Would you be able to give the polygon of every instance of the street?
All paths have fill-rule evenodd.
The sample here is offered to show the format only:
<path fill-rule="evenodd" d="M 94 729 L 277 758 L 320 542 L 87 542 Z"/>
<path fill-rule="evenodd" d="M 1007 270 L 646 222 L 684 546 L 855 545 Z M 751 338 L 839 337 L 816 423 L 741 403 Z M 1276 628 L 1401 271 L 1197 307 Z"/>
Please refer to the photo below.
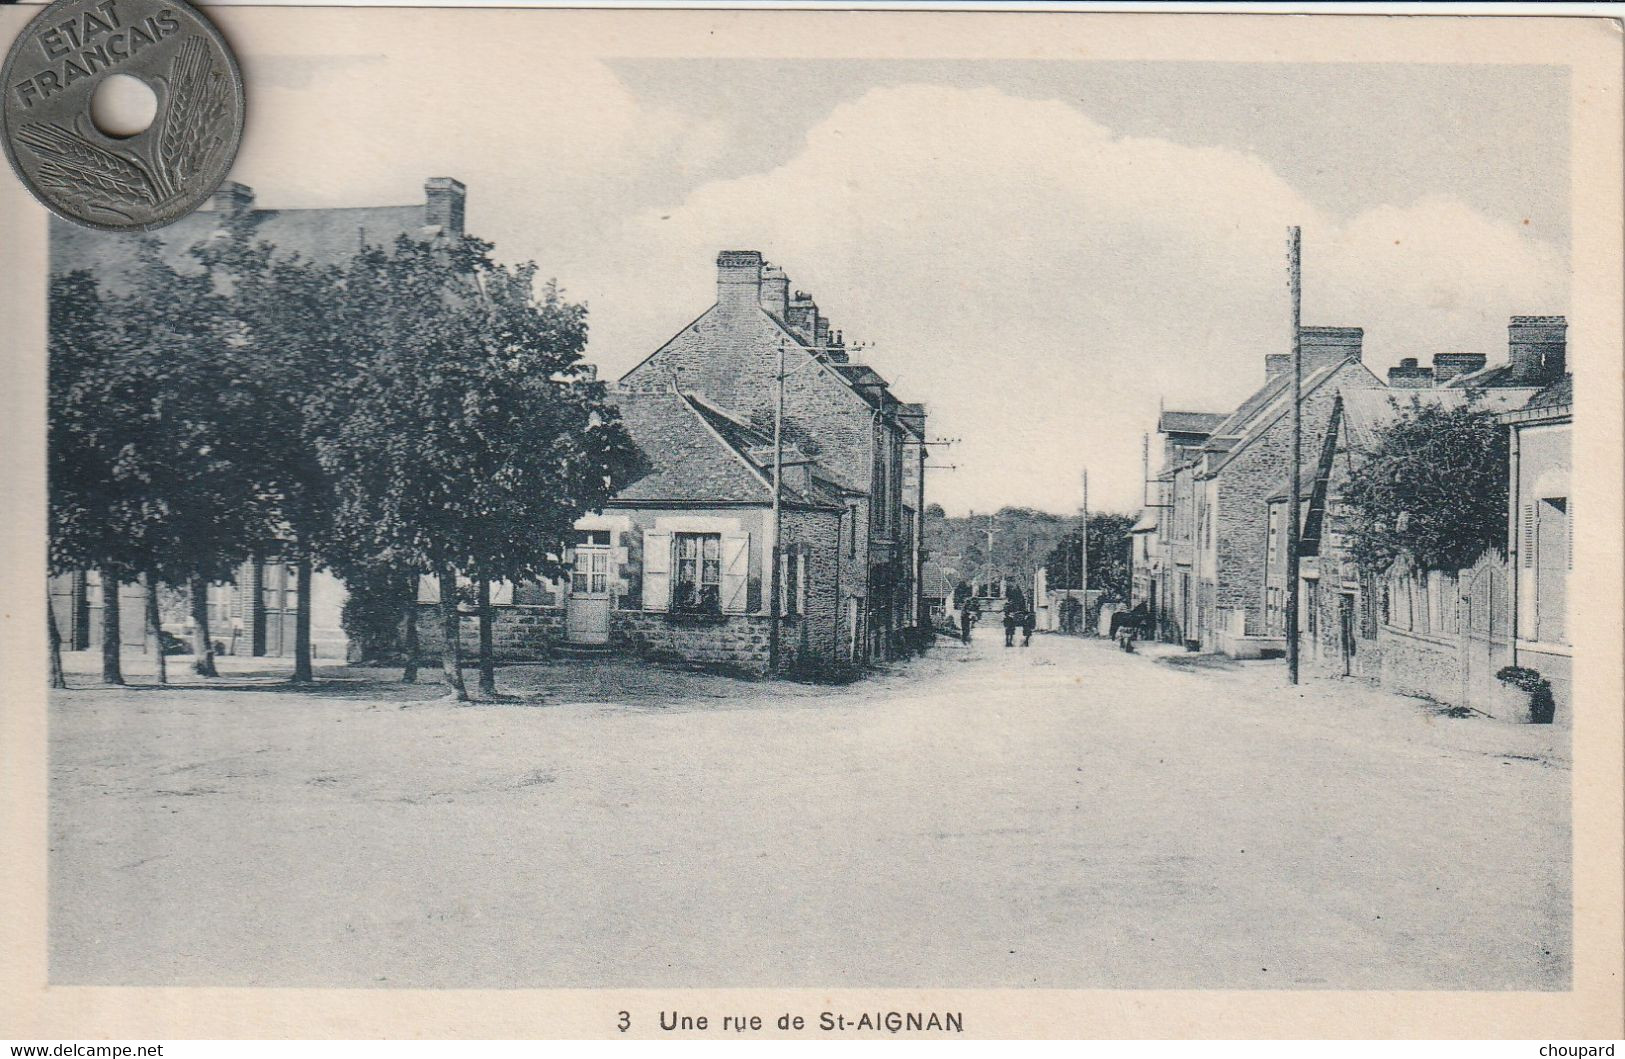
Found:
<path fill-rule="evenodd" d="M 1350 684 L 1286 687 L 1282 664 L 1197 661 L 1155 645 L 1129 656 L 1100 641 L 1039 635 L 1030 649 L 1005 649 L 990 629 L 969 650 L 950 644 L 847 688 L 755 684 L 621 661 L 504 667 L 498 679 L 519 701 L 462 708 L 437 699 L 438 685 L 399 686 L 391 672 L 330 668 L 316 691 L 293 691 L 271 679 L 234 690 L 188 686 L 56 691 L 51 712 L 51 980 L 64 985 L 528 987 L 817 985 L 1122 988 L 1568 989 L 1570 974 L 1570 778 L 1566 730 L 1447 716 L 1425 703 Z"/>

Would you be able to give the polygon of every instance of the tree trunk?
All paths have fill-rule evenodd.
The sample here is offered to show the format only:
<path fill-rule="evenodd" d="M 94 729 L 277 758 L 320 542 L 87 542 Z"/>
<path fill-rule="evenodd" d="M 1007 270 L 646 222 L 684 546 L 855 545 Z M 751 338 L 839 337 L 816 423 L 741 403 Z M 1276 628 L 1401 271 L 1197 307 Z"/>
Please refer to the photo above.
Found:
<path fill-rule="evenodd" d="M 160 685 L 167 684 L 167 657 L 164 652 L 159 599 L 159 588 L 156 576 L 150 570 L 144 576 L 145 615 L 148 641 L 153 654 L 156 680 Z"/>
<path fill-rule="evenodd" d="M 296 610 L 294 670 L 292 679 L 296 684 L 313 682 L 311 632 L 311 585 L 313 577 L 312 563 L 308 555 L 301 555 L 297 564 L 297 606 Z"/>
<path fill-rule="evenodd" d="M 437 572 L 439 585 L 442 632 L 442 666 L 446 682 L 451 689 L 457 701 L 464 702 L 469 701 L 462 674 L 459 641 L 459 613 L 455 575 L 449 569 L 443 568 Z"/>
<path fill-rule="evenodd" d="M 490 598 L 490 581 L 482 576 L 478 582 L 479 662 L 479 687 L 481 695 L 487 698 L 495 698 L 497 694 L 494 671 L 493 644 L 493 619 Z"/>
<path fill-rule="evenodd" d="M 60 689 L 67 687 L 62 660 L 62 638 L 55 621 L 51 597 L 48 587 L 46 595 L 48 627 L 49 661 L 49 671 L 50 687 Z"/>
<path fill-rule="evenodd" d="M 412 577 L 404 615 L 404 640 L 405 660 L 402 680 L 406 683 L 416 683 L 418 678 L 418 665 L 417 630 L 418 620 L 417 579 Z"/>
<path fill-rule="evenodd" d="M 189 590 L 191 598 L 191 614 L 193 622 L 193 636 L 194 672 L 203 677 L 218 677 L 216 665 L 208 609 L 208 581 L 200 576 L 194 576 L 189 579 Z"/>
<path fill-rule="evenodd" d="M 101 640 L 102 660 L 102 683 L 122 686 L 125 682 L 121 671 L 120 658 L 121 647 L 119 581 L 117 576 L 109 567 L 101 570 L 101 591 L 103 599 Z"/>

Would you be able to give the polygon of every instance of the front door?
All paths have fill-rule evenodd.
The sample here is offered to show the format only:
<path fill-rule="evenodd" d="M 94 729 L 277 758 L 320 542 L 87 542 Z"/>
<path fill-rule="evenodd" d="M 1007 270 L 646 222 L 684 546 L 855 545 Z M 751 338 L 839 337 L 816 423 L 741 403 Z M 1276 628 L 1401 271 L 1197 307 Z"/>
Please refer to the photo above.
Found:
<path fill-rule="evenodd" d="M 569 642 L 587 644 L 603 644 L 608 642 L 611 600 L 609 586 L 609 575 L 611 550 L 606 543 L 577 544 L 575 551 L 566 616 L 566 634 Z"/>
<path fill-rule="evenodd" d="M 284 657 L 294 655 L 298 604 L 297 565 L 284 563 L 265 563 L 261 569 L 261 607 L 253 654 L 261 656 Z"/>

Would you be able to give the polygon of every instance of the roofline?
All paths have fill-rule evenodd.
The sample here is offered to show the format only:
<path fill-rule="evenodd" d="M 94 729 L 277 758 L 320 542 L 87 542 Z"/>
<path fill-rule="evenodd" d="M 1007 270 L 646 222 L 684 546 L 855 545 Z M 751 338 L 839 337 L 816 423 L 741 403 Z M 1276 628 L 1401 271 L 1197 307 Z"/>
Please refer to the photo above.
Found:
<path fill-rule="evenodd" d="M 1200 477 L 1211 478 L 1219 473 L 1242 452 L 1246 451 L 1261 433 L 1287 413 L 1292 402 L 1288 399 L 1280 410 L 1267 418 L 1257 418 L 1237 439 L 1236 443 L 1225 452 L 1221 461 L 1210 471 Z M 1351 364 L 1358 365 L 1380 384 L 1381 380 L 1363 364 L 1363 359 L 1357 355 L 1350 355 L 1324 369 L 1325 375 L 1301 391 L 1299 399 L 1301 404 L 1302 397 L 1317 390 L 1328 382 L 1343 368 Z"/>
<path fill-rule="evenodd" d="M 629 376 L 637 371 L 672 344 L 676 339 L 716 309 L 719 303 L 714 303 L 680 328 L 652 351 L 621 375 L 617 380 L 617 384 L 624 383 Z"/>
<path fill-rule="evenodd" d="M 1500 413 L 1496 420 L 1503 425 L 1516 425 L 1535 424 L 1545 422 L 1556 422 L 1573 421 L 1573 403 L 1571 401 L 1560 404 L 1548 405 L 1532 408 L 1520 408 Z"/>
<path fill-rule="evenodd" d="M 604 509 L 692 508 L 753 509 L 771 510 L 771 499 L 759 501 L 689 499 L 626 499 L 612 498 L 604 502 Z M 814 502 L 787 496 L 781 500 L 781 507 L 837 513 L 844 513 L 845 507 Z"/>

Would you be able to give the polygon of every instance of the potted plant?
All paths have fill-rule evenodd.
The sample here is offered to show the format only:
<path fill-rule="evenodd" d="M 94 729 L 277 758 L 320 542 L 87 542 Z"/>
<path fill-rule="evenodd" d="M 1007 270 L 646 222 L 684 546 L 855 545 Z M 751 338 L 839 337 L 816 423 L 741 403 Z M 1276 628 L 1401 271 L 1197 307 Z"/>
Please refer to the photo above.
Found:
<path fill-rule="evenodd" d="M 1499 687 L 1496 715 L 1519 723 L 1552 724 L 1555 711 L 1555 703 L 1549 682 L 1535 670 L 1519 666 L 1505 666 L 1496 674 Z"/>

